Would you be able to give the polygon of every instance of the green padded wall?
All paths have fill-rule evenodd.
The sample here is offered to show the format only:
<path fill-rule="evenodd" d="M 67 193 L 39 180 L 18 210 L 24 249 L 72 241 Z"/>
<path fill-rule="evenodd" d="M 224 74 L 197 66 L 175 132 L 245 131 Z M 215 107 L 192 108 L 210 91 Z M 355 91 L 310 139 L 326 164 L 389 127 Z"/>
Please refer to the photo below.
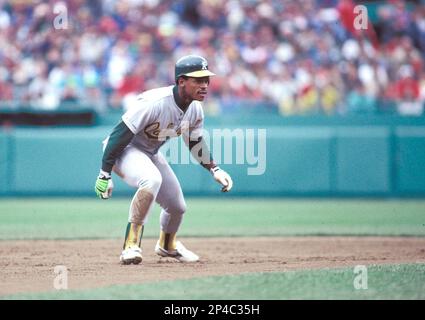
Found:
<path fill-rule="evenodd" d="M 16 131 L 14 135 L 14 152 L 15 160 L 11 164 L 13 168 L 14 177 L 11 188 L 14 193 L 67 195 L 89 195 L 94 194 L 93 189 L 94 183 L 100 167 L 102 154 L 102 141 L 109 131 L 102 129 L 24 129 Z M 117 180 L 118 188 L 121 183 Z"/>
<path fill-rule="evenodd" d="M 397 129 L 395 134 L 396 138 L 396 151 L 395 158 L 396 156 L 397 175 L 396 179 L 397 183 L 397 190 L 403 193 L 425 193 L 425 128 L 416 128 L 402 127 Z"/>
<path fill-rule="evenodd" d="M 41 130 L 20 130 L 15 133 L 15 160 L 13 163 L 15 176 L 12 187 L 13 191 L 21 193 L 60 193 L 79 194 L 87 191 L 87 181 L 85 178 L 90 175 L 94 175 L 98 166 L 100 150 L 99 137 L 85 130 L 69 129 L 65 130 L 59 129 L 43 129 Z"/>
<path fill-rule="evenodd" d="M 337 129 L 336 145 L 336 191 L 352 193 L 384 193 L 389 192 L 391 187 L 390 180 L 391 171 L 390 150 L 390 132 L 388 128 L 370 127 L 359 127 L 355 128 L 341 128 Z"/>
<path fill-rule="evenodd" d="M 337 196 L 366 195 L 374 196 L 425 195 L 425 128 L 420 126 L 327 126 L 317 125 L 313 126 L 280 126 L 256 127 L 251 137 L 245 134 L 250 127 L 239 127 L 245 136 L 233 138 L 232 158 L 234 163 L 238 157 L 243 163 L 226 164 L 224 154 L 225 141 L 219 145 L 211 144 L 212 151 L 219 165 L 231 174 L 234 181 L 234 190 L 224 197 L 243 195 L 314 195 Z M 102 142 L 113 126 L 103 126 L 94 128 L 22 128 L 0 133 L 0 195 L 37 195 L 94 196 L 93 186 L 101 164 Z M 220 187 L 206 170 L 193 162 L 189 164 L 171 164 L 186 195 L 220 195 Z M 114 175 L 115 195 L 132 196 L 132 189 Z M 259 154 L 259 129 L 266 129 L 264 165 L 255 162 L 255 157 L 264 156 Z M 177 144 L 178 152 L 188 152 L 181 139 L 174 139 L 167 143 L 172 146 Z M 253 145 L 253 159 L 248 159 L 246 151 L 247 145 Z M 250 174 L 257 167 L 258 173 L 265 169 L 263 174 L 258 175 Z M 214 128 L 208 127 L 210 135 Z M 236 143 L 245 149 L 236 148 Z M 166 152 L 171 148 L 162 148 Z"/>
<path fill-rule="evenodd" d="M 10 189 L 11 177 L 10 170 L 8 166 L 11 161 L 11 156 L 12 158 L 10 147 L 11 145 L 9 140 L 10 140 L 9 136 L 5 133 L 0 133 L 0 194 L 5 193 Z"/>

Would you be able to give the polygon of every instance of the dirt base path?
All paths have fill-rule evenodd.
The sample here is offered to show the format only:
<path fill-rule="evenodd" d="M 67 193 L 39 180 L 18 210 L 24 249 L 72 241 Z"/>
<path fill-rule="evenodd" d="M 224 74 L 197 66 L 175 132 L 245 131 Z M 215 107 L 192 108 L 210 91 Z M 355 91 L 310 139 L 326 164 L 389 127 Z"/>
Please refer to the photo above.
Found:
<path fill-rule="evenodd" d="M 371 237 L 261 237 L 259 238 L 182 238 L 182 242 L 201 257 L 201 261 L 194 264 L 183 264 L 173 259 L 157 257 L 153 250 L 156 240 L 152 239 L 144 239 L 142 243 L 144 260 L 140 265 L 123 266 L 118 262 L 122 244 L 121 240 L 0 241 L 0 295 L 4 295 L 22 292 L 34 292 L 55 291 L 53 286 L 55 275 L 54 268 L 60 264 L 68 268 L 68 289 L 94 288 L 118 284 L 131 284 L 165 280 L 256 272 L 287 271 L 292 270 L 342 267 L 359 265 L 410 263 L 425 263 L 425 238 Z"/>

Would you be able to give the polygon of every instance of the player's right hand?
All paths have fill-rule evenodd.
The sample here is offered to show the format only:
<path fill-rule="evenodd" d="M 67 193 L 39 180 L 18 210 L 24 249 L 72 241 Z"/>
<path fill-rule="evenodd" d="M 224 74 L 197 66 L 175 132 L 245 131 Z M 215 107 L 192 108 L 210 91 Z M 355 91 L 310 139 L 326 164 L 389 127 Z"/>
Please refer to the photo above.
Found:
<path fill-rule="evenodd" d="M 101 170 L 95 184 L 95 191 L 98 197 L 102 199 L 107 199 L 111 197 L 112 196 L 113 184 L 112 179 L 110 174 L 106 172 Z"/>
<path fill-rule="evenodd" d="M 222 192 L 226 192 L 230 191 L 233 185 L 233 182 L 229 174 L 217 166 L 213 168 L 210 171 L 216 181 L 222 185 Z"/>

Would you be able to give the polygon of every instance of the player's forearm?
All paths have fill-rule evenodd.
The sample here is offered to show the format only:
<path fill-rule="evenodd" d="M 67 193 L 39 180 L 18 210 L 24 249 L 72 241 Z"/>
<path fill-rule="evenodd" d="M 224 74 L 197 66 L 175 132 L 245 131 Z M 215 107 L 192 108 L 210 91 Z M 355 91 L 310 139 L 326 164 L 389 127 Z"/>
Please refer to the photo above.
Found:
<path fill-rule="evenodd" d="M 216 165 L 213 159 L 209 149 L 204 140 L 203 140 L 201 136 L 198 140 L 193 140 L 195 141 L 190 140 L 188 145 L 189 149 L 190 150 L 192 155 L 205 169 L 209 170 L 215 167 L 216 167 Z"/>
<path fill-rule="evenodd" d="M 120 155 L 126 146 L 130 143 L 134 136 L 134 135 L 124 122 L 121 121 L 118 125 L 115 126 L 110 136 L 103 155 L 102 162 L 102 170 L 109 173 L 111 172 L 116 160 Z"/>

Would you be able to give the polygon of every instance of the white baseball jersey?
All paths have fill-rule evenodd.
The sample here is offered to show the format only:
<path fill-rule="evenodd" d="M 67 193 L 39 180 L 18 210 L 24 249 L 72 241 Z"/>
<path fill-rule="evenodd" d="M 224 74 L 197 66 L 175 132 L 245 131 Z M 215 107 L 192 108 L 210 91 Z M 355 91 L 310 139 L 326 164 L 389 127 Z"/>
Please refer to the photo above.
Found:
<path fill-rule="evenodd" d="M 160 148 L 169 138 L 179 136 L 182 134 L 188 136 L 192 139 L 196 139 L 202 136 L 204 117 L 202 106 L 199 101 L 193 101 L 189 106 L 185 113 L 178 107 L 173 96 L 173 86 L 169 86 L 146 91 L 139 95 L 135 104 L 122 116 L 122 120 L 135 135 L 130 144 L 132 146 L 148 154 L 153 155 L 157 153 Z"/>

